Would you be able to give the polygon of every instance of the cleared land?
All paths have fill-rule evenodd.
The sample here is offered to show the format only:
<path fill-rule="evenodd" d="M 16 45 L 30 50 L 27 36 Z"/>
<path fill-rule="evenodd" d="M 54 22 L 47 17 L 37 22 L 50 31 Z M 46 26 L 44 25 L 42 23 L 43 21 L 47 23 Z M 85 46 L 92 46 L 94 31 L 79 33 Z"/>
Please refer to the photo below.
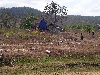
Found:
<path fill-rule="evenodd" d="M 23 74 L 32 75 L 99 75 L 100 73 L 100 34 L 99 32 L 95 32 L 95 34 L 93 37 L 92 35 L 87 33 L 88 32 L 83 32 L 84 39 L 82 40 L 80 40 L 80 33 L 78 32 L 65 32 L 57 34 L 52 34 L 47 32 L 31 31 L 26 31 L 18 30 L 20 31 L 9 33 L 10 32 L 1 31 L 0 36 L 0 59 L 1 63 L 0 68 L 0 74 L 3 75 L 20 75 L 18 74 L 25 75 Z"/>

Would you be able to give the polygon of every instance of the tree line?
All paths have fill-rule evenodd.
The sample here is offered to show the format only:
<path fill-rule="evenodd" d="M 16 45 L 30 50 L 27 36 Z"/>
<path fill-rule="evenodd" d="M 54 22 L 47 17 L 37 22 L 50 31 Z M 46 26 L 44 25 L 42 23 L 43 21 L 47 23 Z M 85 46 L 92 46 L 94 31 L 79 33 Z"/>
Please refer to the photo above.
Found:
<path fill-rule="evenodd" d="M 33 20 L 35 20 L 40 16 L 42 15 L 42 12 L 36 9 L 28 7 L 19 7 L 5 8 L 1 7 L 0 10 L 0 28 L 5 27 L 9 28 L 10 27 L 21 27 L 25 26 L 26 28 L 30 28 L 31 25 Z M 62 19 L 60 23 L 60 21 L 57 22 L 58 25 L 62 25 L 62 21 L 63 23 L 63 25 L 93 25 L 100 24 L 99 20 L 100 22 L 100 16 L 87 16 L 73 15 L 67 15 L 67 18 Z M 50 9 L 49 8 L 50 12 L 52 12 L 52 13 L 54 12 Z M 56 17 L 61 17 L 57 15 Z"/>
<path fill-rule="evenodd" d="M 21 26 L 23 22 L 24 20 L 25 22 L 28 18 L 32 17 L 30 18 L 35 17 L 37 17 L 41 15 L 41 11 L 38 10 L 33 8 L 27 7 L 19 7 L 5 8 L 1 7 L 0 10 L 0 28 L 7 27 L 5 28 L 16 27 L 23 27 Z"/>

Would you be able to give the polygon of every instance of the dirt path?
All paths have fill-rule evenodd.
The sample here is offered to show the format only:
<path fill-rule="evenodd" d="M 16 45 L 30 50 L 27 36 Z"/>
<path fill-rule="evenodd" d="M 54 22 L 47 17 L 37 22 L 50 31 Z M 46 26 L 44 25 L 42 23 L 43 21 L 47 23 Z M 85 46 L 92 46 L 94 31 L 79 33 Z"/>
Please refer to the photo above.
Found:
<path fill-rule="evenodd" d="M 54 72 L 56 73 L 43 73 L 35 74 L 36 73 L 29 74 L 20 74 L 23 75 L 100 75 L 100 72 L 72 72 L 62 73 L 58 73 Z"/>

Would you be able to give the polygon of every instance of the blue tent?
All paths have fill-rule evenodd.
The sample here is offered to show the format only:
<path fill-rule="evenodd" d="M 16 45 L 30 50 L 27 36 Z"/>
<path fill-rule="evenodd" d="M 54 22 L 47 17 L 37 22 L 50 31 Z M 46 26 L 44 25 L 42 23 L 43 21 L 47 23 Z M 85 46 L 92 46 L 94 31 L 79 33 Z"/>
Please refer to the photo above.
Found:
<path fill-rule="evenodd" d="M 47 25 L 45 24 L 47 24 L 44 19 L 40 21 L 39 25 L 39 29 L 47 30 L 45 29 L 47 29 Z"/>

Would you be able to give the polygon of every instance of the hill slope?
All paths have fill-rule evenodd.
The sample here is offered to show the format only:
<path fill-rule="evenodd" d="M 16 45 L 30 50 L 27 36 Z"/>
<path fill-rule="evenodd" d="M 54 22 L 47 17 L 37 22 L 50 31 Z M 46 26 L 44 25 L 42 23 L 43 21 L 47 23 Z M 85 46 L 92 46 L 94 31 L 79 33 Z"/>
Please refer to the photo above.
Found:
<path fill-rule="evenodd" d="M 68 15 L 67 18 L 63 19 L 62 21 L 64 25 L 71 25 L 84 24 L 91 24 L 95 25 L 100 24 L 100 16 L 88 16 L 74 15 Z M 43 14 L 42 13 L 42 12 L 36 9 L 29 7 L 14 7 L 10 8 L 6 8 L 10 10 L 9 11 L 14 17 L 21 18 L 22 16 L 26 16 L 25 15 L 30 13 L 35 15 L 36 16 Z M 1 20 L 3 16 L 2 16 L 4 12 L 8 11 L 4 9 L 7 9 L 2 7 L 0 9 L 0 18 Z M 56 24 L 61 25 L 61 21 L 57 21 L 59 22 Z"/>
<path fill-rule="evenodd" d="M 21 17 L 19 16 L 23 15 L 27 13 L 31 13 L 37 16 L 42 13 L 41 12 L 41 11 L 38 10 L 33 8 L 27 7 L 18 7 L 6 8 L 2 8 L 1 6 L 0 11 L 0 13 L 6 12 L 9 11 L 12 15 L 16 17 Z M 3 14 L 0 14 L 0 16 L 1 15 Z"/>

